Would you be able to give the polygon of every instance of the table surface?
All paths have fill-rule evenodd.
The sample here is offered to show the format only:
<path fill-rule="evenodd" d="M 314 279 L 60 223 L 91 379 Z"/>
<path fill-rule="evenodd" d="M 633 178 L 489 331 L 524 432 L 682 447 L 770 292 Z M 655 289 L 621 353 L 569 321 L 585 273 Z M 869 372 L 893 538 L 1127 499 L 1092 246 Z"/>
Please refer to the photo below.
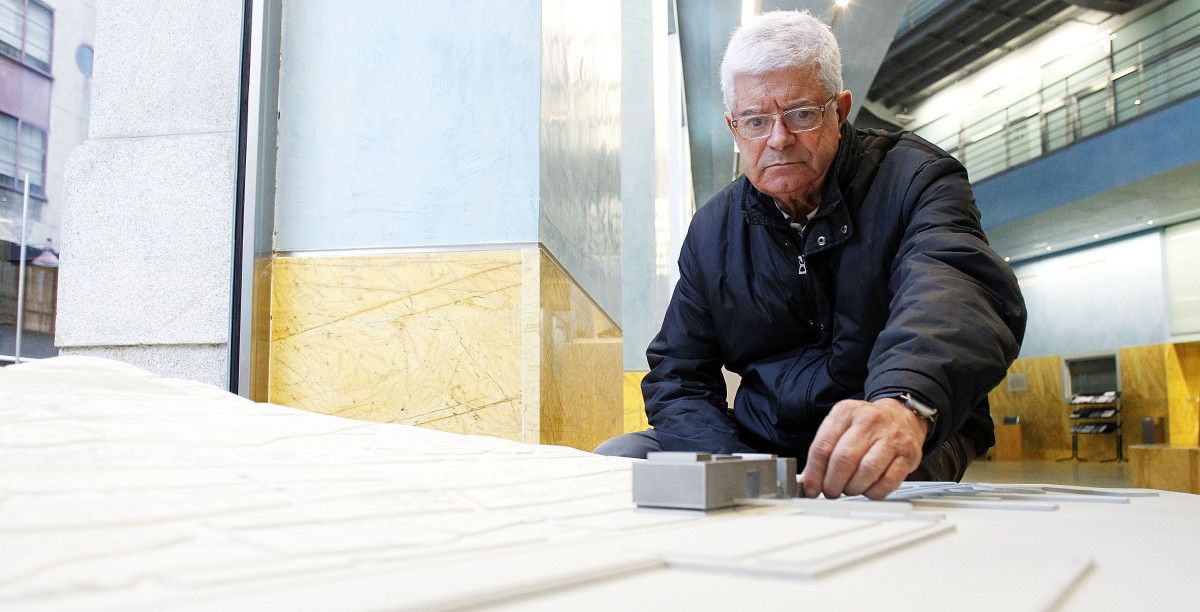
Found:
<path fill-rule="evenodd" d="M 484 606 L 526 609 L 603 608 L 717 609 L 816 606 L 821 609 L 1176 609 L 1193 603 L 1200 566 L 1200 495 L 1130 490 L 1107 496 L 1031 485 L 943 486 L 901 491 L 911 501 L 791 500 L 713 513 L 638 510 L 630 503 L 630 461 L 580 451 L 340 418 L 248 401 L 200 383 L 163 379 L 131 366 L 94 358 L 64 357 L 0 369 L 0 598 L 0 609 L 443 609 Z"/>

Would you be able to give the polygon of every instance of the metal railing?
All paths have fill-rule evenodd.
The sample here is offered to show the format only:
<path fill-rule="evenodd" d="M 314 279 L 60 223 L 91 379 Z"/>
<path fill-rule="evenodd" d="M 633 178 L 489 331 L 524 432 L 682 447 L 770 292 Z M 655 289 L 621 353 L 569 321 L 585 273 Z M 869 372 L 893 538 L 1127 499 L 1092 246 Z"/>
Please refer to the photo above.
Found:
<path fill-rule="evenodd" d="M 949 0 L 912 0 L 908 7 L 902 15 L 895 37 L 898 38 L 902 36 L 924 21 L 929 15 L 947 5 Z"/>
<path fill-rule="evenodd" d="M 972 180 L 978 181 L 1116 126 L 1144 114 L 1200 92 L 1200 11 L 1196 11 L 1114 52 L 1111 43 L 1106 56 L 1059 80 L 1043 85 L 1038 92 L 1014 102 L 983 119 L 954 129 L 943 124 L 957 118 L 948 114 L 916 130 L 955 156 L 965 165 Z"/>

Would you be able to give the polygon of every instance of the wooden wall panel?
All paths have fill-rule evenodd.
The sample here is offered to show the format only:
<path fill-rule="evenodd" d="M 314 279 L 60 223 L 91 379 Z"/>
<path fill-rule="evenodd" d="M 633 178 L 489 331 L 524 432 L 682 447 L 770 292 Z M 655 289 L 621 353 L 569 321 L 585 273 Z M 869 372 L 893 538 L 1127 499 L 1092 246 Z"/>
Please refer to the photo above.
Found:
<path fill-rule="evenodd" d="M 1170 345 L 1157 344 L 1123 348 L 1119 351 L 1122 391 L 1122 421 L 1126 456 L 1129 446 L 1141 443 L 1141 421 L 1144 416 L 1167 419 L 1167 352 Z M 1111 456 L 1112 443 L 1105 439 L 1106 448 Z M 1091 436 L 1095 438 L 1105 438 L 1108 436 Z"/>
<path fill-rule="evenodd" d="M 1062 399 L 1061 376 L 1061 359 L 1057 356 L 1018 359 L 1010 368 L 1009 374 L 1023 374 L 1028 377 L 1028 391 L 1008 391 L 1007 378 L 988 395 L 994 422 L 999 423 L 1007 416 L 1019 416 L 1022 423 L 1022 443 L 1024 458 L 1054 458 L 1070 455 L 1070 438 L 1068 432 L 1066 406 Z"/>
<path fill-rule="evenodd" d="M 1010 369 L 1010 374 L 1025 374 L 1030 382 L 1028 391 L 1008 392 L 1006 380 L 989 394 L 993 418 L 998 424 L 1006 416 L 1021 416 L 1025 458 L 1056 458 L 1070 455 L 1071 444 L 1069 409 L 1063 398 L 1060 356 L 1050 356 L 1017 360 Z M 1184 383 L 1168 384 L 1173 354 L 1171 345 L 1156 344 L 1119 349 L 1123 396 L 1122 405 L 1122 421 L 1126 455 L 1130 445 L 1140 443 L 1142 418 L 1147 416 L 1167 419 L 1168 415 L 1168 386 L 1177 387 Z M 1103 435 L 1080 435 L 1079 440 L 1079 456 L 1095 460 L 1115 457 L 1115 437 Z M 1183 369 L 1192 367 L 1192 353 L 1185 351 L 1185 356 L 1175 359 L 1174 375 L 1184 381 Z M 1174 431 L 1182 417 L 1171 410 L 1170 428 Z M 1191 409 L 1192 422 L 1184 421 L 1183 427 L 1195 431 L 1195 409 Z M 1200 349 L 1193 360 L 1200 375 Z M 1183 390 L 1176 393 L 1180 398 L 1192 391 Z M 1196 444 L 1195 437 L 1189 442 L 1177 442 Z M 1200 381 L 1199 376 L 1186 380 Z M 1176 441 L 1176 434 L 1172 433 L 1172 441 Z"/>
<path fill-rule="evenodd" d="M 452 252 L 350 257 L 277 258 L 270 270 L 273 285 L 270 346 L 256 347 L 259 355 L 269 355 L 269 397 L 272 402 L 357 419 L 411 424 L 460 433 L 491 435 L 524 442 L 567 445 L 586 450 L 623 431 L 621 331 L 540 248 L 509 251 Z"/>
<path fill-rule="evenodd" d="M 623 425 L 625 434 L 644 430 L 649 428 L 641 387 L 641 381 L 648 372 L 644 371 L 626 371 L 623 376 L 624 384 L 623 400 L 624 404 L 624 414 Z"/>
<path fill-rule="evenodd" d="M 1195 445 L 1200 444 L 1200 343 L 1170 344 L 1166 353 L 1167 405 L 1169 416 L 1169 426 L 1170 444 Z"/>
<path fill-rule="evenodd" d="M 521 380 L 522 341 L 520 336 L 521 252 L 493 251 L 344 257 L 277 258 L 273 264 L 269 401 L 307 410 L 365 420 L 418 425 L 457 433 L 482 434 L 521 440 L 522 409 Z"/>
<path fill-rule="evenodd" d="M 622 332 L 556 262 L 543 252 L 540 256 L 541 365 L 540 372 L 540 441 L 544 444 L 566 445 L 590 451 L 606 440 L 623 432 L 624 418 L 622 395 Z"/>
<path fill-rule="evenodd" d="M 1135 487 L 1167 490 L 1193 494 L 1200 493 L 1200 448 L 1159 445 L 1132 445 L 1130 452 L 1133 475 L 1133 483 Z"/>

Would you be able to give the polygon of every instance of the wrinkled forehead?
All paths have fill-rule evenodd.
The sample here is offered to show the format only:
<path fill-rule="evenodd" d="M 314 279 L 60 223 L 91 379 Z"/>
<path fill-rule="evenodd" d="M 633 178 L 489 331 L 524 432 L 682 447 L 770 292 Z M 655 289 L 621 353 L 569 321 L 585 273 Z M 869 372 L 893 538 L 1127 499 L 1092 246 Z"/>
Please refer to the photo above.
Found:
<path fill-rule="evenodd" d="M 744 73 L 735 75 L 733 81 L 731 112 L 736 116 L 763 112 L 771 112 L 801 106 L 818 106 L 826 102 L 829 96 L 819 77 L 819 70 L 815 67 L 793 67 L 775 69 L 754 73 Z"/>

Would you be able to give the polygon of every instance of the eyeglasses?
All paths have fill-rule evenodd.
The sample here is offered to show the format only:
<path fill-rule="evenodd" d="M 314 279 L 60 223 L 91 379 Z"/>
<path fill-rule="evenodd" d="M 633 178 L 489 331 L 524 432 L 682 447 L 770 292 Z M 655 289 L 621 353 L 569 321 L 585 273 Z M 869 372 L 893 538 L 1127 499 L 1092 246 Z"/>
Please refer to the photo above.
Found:
<path fill-rule="evenodd" d="M 781 117 L 785 128 L 792 133 L 797 133 L 814 130 L 821 126 L 827 109 L 830 103 L 836 98 L 836 94 L 819 107 L 800 107 L 792 109 L 780 114 L 765 114 L 740 117 L 731 121 L 733 128 L 740 137 L 747 140 L 756 140 L 764 138 L 770 135 L 774 128 L 776 117 Z"/>

